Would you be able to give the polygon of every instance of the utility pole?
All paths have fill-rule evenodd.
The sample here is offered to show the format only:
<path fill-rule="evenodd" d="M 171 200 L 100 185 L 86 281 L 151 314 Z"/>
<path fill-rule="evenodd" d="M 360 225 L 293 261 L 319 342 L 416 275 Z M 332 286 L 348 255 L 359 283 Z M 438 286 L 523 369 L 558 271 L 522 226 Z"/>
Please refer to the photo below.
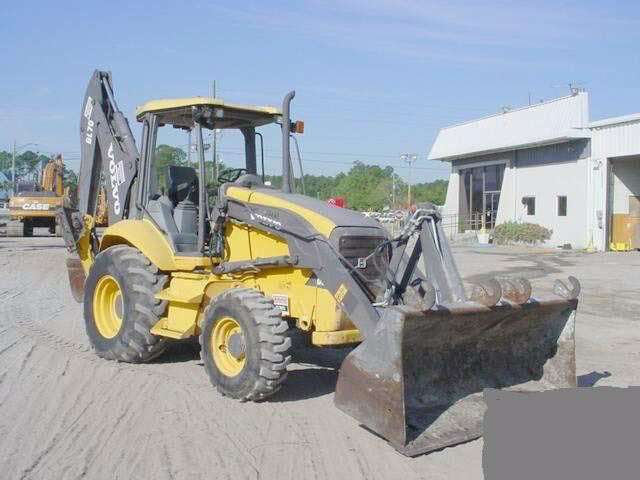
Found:
<path fill-rule="evenodd" d="M 408 196 L 407 194 L 408 207 L 410 210 L 411 206 L 411 198 L 412 176 L 412 165 L 418 158 L 417 154 L 403 154 L 399 157 L 409 165 L 408 186 Z"/>
<path fill-rule="evenodd" d="M 192 131 L 193 130 L 189 129 L 188 136 L 188 140 L 187 159 L 187 165 L 190 166 L 191 166 L 191 159 L 192 139 Z"/>
<path fill-rule="evenodd" d="M 16 154 L 16 142 L 15 139 L 13 143 L 12 158 L 12 196 L 15 196 L 16 186 L 15 168 Z"/>
<path fill-rule="evenodd" d="M 213 151 L 212 155 L 213 161 L 213 168 L 212 175 L 214 176 L 213 181 L 215 182 L 218 176 L 217 147 L 217 129 L 214 120 L 213 129 Z M 213 82 L 213 88 L 212 92 L 213 94 L 213 98 L 216 98 L 216 79 Z"/>
<path fill-rule="evenodd" d="M 396 172 L 392 173 L 392 196 L 391 209 L 394 210 L 395 210 L 395 202 L 396 204 L 395 195 L 396 184 L 395 181 L 395 173 Z"/>

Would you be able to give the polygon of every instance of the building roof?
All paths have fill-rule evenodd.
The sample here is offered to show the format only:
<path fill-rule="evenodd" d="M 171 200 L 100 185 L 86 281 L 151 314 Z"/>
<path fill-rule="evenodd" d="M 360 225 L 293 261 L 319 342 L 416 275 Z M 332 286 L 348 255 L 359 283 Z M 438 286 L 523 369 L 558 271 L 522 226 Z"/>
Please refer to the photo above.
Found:
<path fill-rule="evenodd" d="M 588 94 L 582 91 L 568 96 L 492 115 L 441 129 L 438 134 L 429 155 L 428 159 L 446 161 L 499 152 L 565 142 L 575 139 L 590 137 L 590 132 L 587 128 L 589 119 Z"/>
<path fill-rule="evenodd" d="M 274 118 L 282 114 L 280 109 L 270 106 L 264 106 L 244 105 L 226 102 L 220 98 L 208 97 L 190 97 L 186 98 L 151 100 L 136 108 L 136 118 L 140 121 L 146 113 L 151 112 L 158 114 L 162 123 L 169 123 L 178 126 L 188 127 L 192 125 L 192 106 L 209 106 L 218 110 L 215 115 L 217 124 L 216 128 L 228 128 L 235 127 L 238 120 L 257 126 L 273 122 Z"/>
<path fill-rule="evenodd" d="M 640 113 L 631 114 L 622 116 L 614 117 L 592 122 L 589 123 L 588 128 L 595 128 L 604 127 L 622 124 L 640 121 Z"/>

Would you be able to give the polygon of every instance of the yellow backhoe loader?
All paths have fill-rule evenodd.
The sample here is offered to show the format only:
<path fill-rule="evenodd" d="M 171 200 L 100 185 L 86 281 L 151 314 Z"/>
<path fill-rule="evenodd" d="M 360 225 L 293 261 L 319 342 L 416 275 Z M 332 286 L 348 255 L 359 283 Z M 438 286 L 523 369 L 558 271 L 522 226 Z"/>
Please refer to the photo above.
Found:
<path fill-rule="evenodd" d="M 530 285 L 523 279 L 496 279 L 464 289 L 435 208 L 419 208 L 396 237 L 390 237 L 379 223 L 359 213 L 294 193 L 294 177 L 290 152 L 290 137 L 303 131 L 303 123 L 290 120 L 292 92 L 286 95 L 281 108 L 246 106 L 203 97 L 150 101 L 136 110 L 143 131 L 138 151 L 128 123 L 114 101 L 110 73 L 96 71 L 90 80 L 81 113 L 82 158 L 78 210 L 64 208 L 60 213 L 69 254 L 67 262 L 72 293 L 84 306 L 85 328 L 94 351 L 103 358 L 132 363 L 152 361 L 173 339 L 199 338 L 205 372 L 220 393 L 243 401 L 266 399 L 284 385 L 290 360 L 291 334 L 296 329 L 308 335 L 312 346 L 355 346 L 341 365 L 334 404 L 407 455 L 416 455 L 481 436 L 484 387 L 528 391 L 575 386 L 574 322 L 579 286 L 578 280 L 556 281 L 553 299 L 532 299 Z M 214 187 L 206 178 L 203 136 L 203 130 L 234 129 L 243 134 L 246 166 L 221 172 Z M 281 130 L 283 183 L 279 190 L 265 185 L 257 167 L 256 130 L 276 124 Z M 158 131 L 170 127 L 191 131 L 196 144 L 197 169 L 189 165 L 171 165 L 157 172 Z M 94 225 L 100 178 L 107 178 L 108 226 L 99 238 Z"/>
<path fill-rule="evenodd" d="M 19 237 L 23 236 L 28 237 L 32 236 L 34 227 L 43 227 L 48 228 L 51 234 L 61 235 L 60 229 L 56 223 L 56 213 L 68 200 L 68 192 L 64 191 L 63 182 L 64 164 L 62 155 L 55 155 L 44 167 L 41 174 L 39 183 L 19 184 L 16 195 L 10 198 L 9 203 L 10 220 L 6 227 L 7 236 Z"/>

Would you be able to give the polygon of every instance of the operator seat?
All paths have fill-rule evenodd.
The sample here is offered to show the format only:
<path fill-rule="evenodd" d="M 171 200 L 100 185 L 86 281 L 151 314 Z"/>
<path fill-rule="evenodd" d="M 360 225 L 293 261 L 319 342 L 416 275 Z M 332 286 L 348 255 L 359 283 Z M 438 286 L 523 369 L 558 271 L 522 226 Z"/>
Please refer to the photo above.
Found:
<path fill-rule="evenodd" d="M 195 204 L 198 202 L 198 178 L 194 168 L 181 166 L 176 166 L 170 165 L 167 172 L 168 195 L 175 207 L 181 202 L 187 200 Z"/>
<path fill-rule="evenodd" d="M 196 252 L 198 240 L 198 179 L 195 169 L 190 167 L 174 166 L 168 166 L 166 179 L 168 186 L 167 195 L 162 195 L 149 201 L 147 205 L 147 211 L 152 218 L 165 233 L 175 252 Z"/>

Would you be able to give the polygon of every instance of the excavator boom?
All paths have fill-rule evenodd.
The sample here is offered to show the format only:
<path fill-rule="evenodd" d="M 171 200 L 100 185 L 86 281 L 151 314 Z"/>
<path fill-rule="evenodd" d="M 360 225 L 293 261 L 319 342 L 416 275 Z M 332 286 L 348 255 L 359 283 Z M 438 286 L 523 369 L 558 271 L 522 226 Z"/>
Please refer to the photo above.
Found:
<path fill-rule="evenodd" d="M 59 154 L 50 160 L 45 166 L 42 171 L 41 186 L 42 191 L 51 192 L 59 197 L 64 195 L 63 179 L 64 177 L 64 164 L 62 155 Z"/>

